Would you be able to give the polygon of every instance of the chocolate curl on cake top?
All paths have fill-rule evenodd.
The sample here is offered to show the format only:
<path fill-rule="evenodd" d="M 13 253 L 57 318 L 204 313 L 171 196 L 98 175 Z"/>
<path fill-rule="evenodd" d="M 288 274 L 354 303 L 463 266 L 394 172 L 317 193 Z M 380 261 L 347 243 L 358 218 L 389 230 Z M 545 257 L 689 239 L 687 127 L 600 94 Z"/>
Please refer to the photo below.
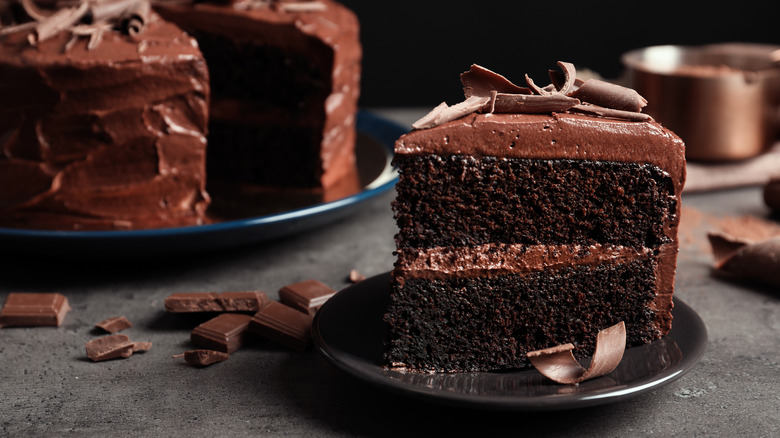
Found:
<path fill-rule="evenodd" d="M 780 286 L 780 237 L 774 237 L 758 241 L 735 237 L 725 233 L 711 232 L 707 234 L 712 248 L 715 261 L 714 266 L 718 270 L 748 281 L 758 282 L 774 286 Z"/>
<path fill-rule="evenodd" d="M 534 367 L 545 376 L 556 382 L 563 384 L 576 384 L 586 380 L 605 375 L 613 371 L 619 364 L 622 359 L 626 343 L 626 332 L 625 323 L 622 321 L 615 325 L 600 331 L 597 335 L 596 347 L 588 369 L 583 368 L 575 358 L 572 353 L 574 346 L 570 343 L 539 350 L 528 352 L 527 356 Z"/>
<path fill-rule="evenodd" d="M 465 100 L 453 106 L 442 103 L 411 126 L 415 129 L 424 129 L 431 128 L 475 112 L 490 113 L 539 114 L 558 112 L 582 113 L 602 117 L 618 118 L 633 121 L 649 121 L 653 118 L 640 112 L 648 102 L 634 90 L 626 87 L 596 79 L 583 81 L 576 78 L 576 70 L 573 64 L 565 62 L 558 62 L 561 72 L 550 70 L 550 76 L 552 83 L 544 87 L 537 86 L 529 76 L 525 76 L 528 87 L 517 86 L 503 76 L 476 64 L 471 66 L 470 70 L 461 74 L 461 80 L 464 90 Z"/>
<path fill-rule="evenodd" d="M 141 33 L 150 19 L 151 7 L 148 0 L 81 0 L 77 2 L 58 1 L 54 3 L 54 7 L 41 7 L 32 0 L 18 0 L 29 21 L 20 22 L 25 18 L 15 20 L 13 24 L 0 23 L 0 35 L 21 31 L 29 31 L 28 42 L 34 46 L 62 32 L 70 32 L 73 37 L 66 46 L 66 51 L 80 36 L 89 37 L 88 50 L 94 50 L 100 43 L 104 32 L 117 31 L 132 37 Z M 9 3 L 3 0 L 4 6 L 0 6 L 0 10 L 4 10 Z"/>

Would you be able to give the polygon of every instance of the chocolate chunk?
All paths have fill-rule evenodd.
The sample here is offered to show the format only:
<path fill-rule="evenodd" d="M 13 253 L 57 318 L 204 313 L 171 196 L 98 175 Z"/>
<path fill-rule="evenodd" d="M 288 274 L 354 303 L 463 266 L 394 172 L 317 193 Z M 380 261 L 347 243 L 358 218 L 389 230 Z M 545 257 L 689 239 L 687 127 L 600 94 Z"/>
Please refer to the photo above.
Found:
<path fill-rule="evenodd" d="M 312 279 L 304 281 L 288 285 L 279 290 L 279 296 L 281 302 L 302 312 L 314 315 L 321 306 L 337 292 L 321 282 Z"/>
<path fill-rule="evenodd" d="M 774 237 L 758 241 L 737 238 L 723 233 L 710 232 L 708 238 L 712 247 L 715 260 L 715 268 L 739 278 L 749 281 L 753 281 L 775 286 L 780 286 L 780 237 Z"/>
<path fill-rule="evenodd" d="M 119 334 L 121 335 L 111 335 L 95 339 L 87 342 L 86 347 L 87 356 L 94 361 L 103 361 L 122 357 L 127 358 L 133 354 L 135 344 L 129 340 L 128 336 Z"/>
<path fill-rule="evenodd" d="M 223 313 L 216 317 L 199 325 L 191 333 L 191 339 L 194 344 L 207 348 L 230 354 L 241 348 L 244 342 L 247 329 L 252 316 L 250 315 L 238 313 Z"/>
<path fill-rule="evenodd" d="M 59 326 L 62 322 L 67 312 L 71 309 L 67 300 L 63 295 L 56 293 L 10 293 L 7 297 L 3 307 L 0 311 L 0 327 L 5 326 L 24 326 L 28 327 L 39 326 Z"/>
<path fill-rule="evenodd" d="M 302 312 L 276 301 L 270 301 L 262 310 L 252 317 L 250 325 L 250 331 L 299 351 L 304 351 L 308 345 L 310 334 L 312 319 L 311 315 Z"/>
<path fill-rule="evenodd" d="M 189 365 L 204 367 L 215 363 L 227 360 L 229 357 L 228 353 L 213 350 L 201 349 L 193 350 L 187 351 L 181 355 L 175 356 L 173 357 L 183 357 Z"/>
<path fill-rule="evenodd" d="M 565 344 L 541 350 L 528 352 L 527 356 L 535 368 L 541 373 L 552 380 L 564 384 L 576 384 L 585 380 L 605 375 L 611 372 L 619 365 L 625 349 L 626 341 L 626 332 L 625 325 L 622 321 L 616 325 L 600 331 L 597 335 L 596 348 L 589 367 L 585 369 L 579 364 L 572 354 L 573 344 Z"/>
<path fill-rule="evenodd" d="M 247 292 L 225 292 L 221 293 L 203 292 L 175 293 L 166 298 L 164 304 L 166 311 L 173 313 L 204 312 L 250 312 L 254 313 L 260 310 L 269 300 L 266 294 L 261 291 L 251 291 Z"/>
<path fill-rule="evenodd" d="M 134 325 L 124 316 L 118 316 L 116 317 L 112 317 L 102 321 L 96 324 L 96 327 L 104 330 L 109 333 L 116 333 L 131 327 Z"/>

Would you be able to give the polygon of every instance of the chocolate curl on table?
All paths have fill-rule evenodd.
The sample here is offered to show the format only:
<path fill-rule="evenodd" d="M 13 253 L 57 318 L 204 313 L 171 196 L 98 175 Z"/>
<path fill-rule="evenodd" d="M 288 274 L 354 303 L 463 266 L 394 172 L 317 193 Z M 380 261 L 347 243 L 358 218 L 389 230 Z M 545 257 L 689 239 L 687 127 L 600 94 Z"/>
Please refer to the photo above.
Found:
<path fill-rule="evenodd" d="M 709 232 L 708 238 L 712 247 L 716 269 L 742 279 L 759 282 L 775 286 L 780 286 L 780 237 L 775 237 L 760 241 L 754 241 L 734 237 L 724 233 Z"/>
<path fill-rule="evenodd" d="M 615 325 L 600 331 L 597 336 L 595 352 L 587 369 L 583 368 L 575 358 L 572 353 L 574 346 L 570 343 L 535 351 L 528 352 L 527 356 L 533 365 L 540 373 L 554 381 L 563 384 L 576 384 L 586 380 L 605 375 L 613 371 L 621 361 L 626 346 L 626 330 L 625 325 L 622 321 Z"/>

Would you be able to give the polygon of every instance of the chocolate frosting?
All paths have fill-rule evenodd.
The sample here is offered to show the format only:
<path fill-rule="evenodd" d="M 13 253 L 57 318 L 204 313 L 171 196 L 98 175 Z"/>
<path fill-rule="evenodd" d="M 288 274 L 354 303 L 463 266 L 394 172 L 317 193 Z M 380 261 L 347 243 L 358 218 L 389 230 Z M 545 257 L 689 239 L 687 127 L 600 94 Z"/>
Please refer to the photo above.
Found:
<path fill-rule="evenodd" d="M 205 190 L 205 134 L 209 89 L 207 68 L 195 41 L 179 28 L 151 14 L 140 33 L 132 35 L 111 29 L 104 31 L 97 46 L 64 30 L 30 44 L 26 30 L 5 33 L 0 44 L 0 133 L 0 226 L 52 229 L 108 229 L 160 227 L 201 223 L 209 198 Z"/>

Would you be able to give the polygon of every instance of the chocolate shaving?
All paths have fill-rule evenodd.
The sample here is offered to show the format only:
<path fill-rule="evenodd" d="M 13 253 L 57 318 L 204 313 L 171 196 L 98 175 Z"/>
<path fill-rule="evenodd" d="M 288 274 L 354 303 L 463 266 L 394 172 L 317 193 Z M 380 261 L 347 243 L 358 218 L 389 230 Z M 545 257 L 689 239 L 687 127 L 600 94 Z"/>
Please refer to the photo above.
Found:
<path fill-rule="evenodd" d="M 528 352 L 527 356 L 535 368 L 545 376 L 556 382 L 563 384 L 577 384 L 583 381 L 608 374 L 616 368 L 622 359 L 626 343 L 626 330 L 625 325 L 623 321 L 615 325 L 600 331 L 597 336 L 595 352 L 587 369 L 581 366 L 572 353 L 574 346 L 570 343 L 535 351 Z"/>
<path fill-rule="evenodd" d="M 537 114 L 553 112 L 563 112 L 581 103 L 578 99 L 568 97 L 562 94 L 546 96 L 532 95 L 496 93 L 491 112 L 496 113 L 520 113 Z"/>
<path fill-rule="evenodd" d="M 61 32 L 66 31 L 70 32 L 73 37 L 66 43 L 65 50 L 69 50 L 80 36 L 89 36 L 88 50 L 94 50 L 99 46 L 105 32 L 117 30 L 131 36 L 135 36 L 142 32 L 145 26 L 149 22 L 152 11 L 148 0 L 103 0 L 99 1 L 83 0 L 74 3 L 60 2 L 55 4 L 60 8 L 51 13 L 43 9 L 37 7 L 33 0 L 19 0 L 25 12 L 34 21 L 1 28 L 0 35 L 29 30 L 28 41 L 30 45 L 35 46 Z"/>
<path fill-rule="evenodd" d="M 615 84 L 595 79 L 589 79 L 583 83 L 575 90 L 571 94 L 571 96 L 592 104 L 614 109 L 637 113 L 641 111 L 648 103 L 639 93 L 632 89 Z"/>
<path fill-rule="evenodd" d="M 463 85 L 464 94 L 467 99 L 473 96 L 490 96 L 493 90 L 499 93 L 516 94 L 530 94 L 531 90 L 527 88 L 517 86 L 503 76 L 481 66 L 474 64 L 469 71 L 462 73 L 460 77 Z"/>
<path fill-rule="evenodd" d="M 562 72 L 550 71 L 551 84 L 544 87 L 537 86 L 529 76 L 524 75 L 529 88 L 519 87 L 501 75 L 478 65 L 472 65 L 470 70 L 460 74 L 466 100 L 453 106 L 442 103 L 412 125 L 413 130 L 431 128 L 475 112 L 533 114 L 560 112 L 577 112 L 602 117 L 618 118 L 633 121 L 649 121 L 653 118 L 640 112 L 647 103 L 645 99 L 632 89 L 594 79 L 583 81 L 576 77 L 576 67 L 571 63 L 559 61 L 558 65 Z"/>
<path fill-rule="evenodd" d="M 714 265 L 716 269 L 742 279 L 753 281 L 775 286 L 780 286 L 780 237 L 774 237 L 758 241 L 738 238 L 724 233 L 709 232 L 708 238 L 712 247 L 715 261 Z"/>
<path fill-rule="evenodd" d="M 411 126 L 415 129 L 422 129 L 434 127 L 469 114 L 476 112 L 484 107 L 490 102 L 490 97 L 484 96 L 477 96 L 475 95 L 468 98 L 463 102 L 450 106 L 443 102 L 422 118 Z"/>

